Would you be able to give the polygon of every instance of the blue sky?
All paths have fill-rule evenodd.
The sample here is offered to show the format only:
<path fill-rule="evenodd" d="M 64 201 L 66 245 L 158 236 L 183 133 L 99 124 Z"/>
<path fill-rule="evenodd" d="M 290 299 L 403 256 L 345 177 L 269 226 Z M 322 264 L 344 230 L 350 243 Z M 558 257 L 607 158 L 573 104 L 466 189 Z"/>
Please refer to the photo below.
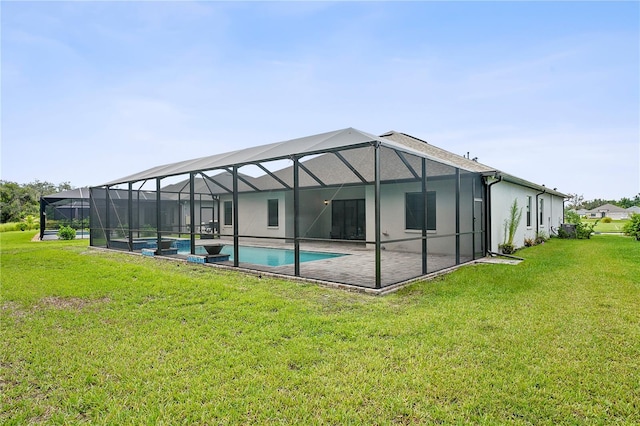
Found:
<path fill-rule="evenodd" d="M 73 186 L 96 185 L 161 164 L 350 127 L 378 135 L 391 129 L 410 134 L 453 152 L 479 157 L 479 161 L 519 177 L 569 193 L 583 194 L 587 199 L 632 197 L 640 191 L 640 3 L 634 2 L 359 2 L 335 3 L 267 2 L 1 2 L 1 95 L 2 179 L 25 183 L 36 179 L 58 183 L 69 180 Z"/>

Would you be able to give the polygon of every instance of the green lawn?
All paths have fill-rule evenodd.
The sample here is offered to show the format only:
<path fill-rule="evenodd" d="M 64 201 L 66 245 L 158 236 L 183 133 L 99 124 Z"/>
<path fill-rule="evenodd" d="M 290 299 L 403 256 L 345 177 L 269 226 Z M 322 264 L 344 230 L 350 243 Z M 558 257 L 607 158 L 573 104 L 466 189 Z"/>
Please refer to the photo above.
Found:
<path fill-rule="evenodd" d="M 594 229 L 595 232 L 604 233 L 622 233 L 624 225 L 629 222 L 626 220 L 613 220 L 609 223 L 605 223 L 600 220 Z M 593 224 L 596 220 L 594 219 L 583 219 L 583 222 Z"/>
<path fill-rule="evenodd" d="M 196 266 L 88 249 L 85 241 L 29 243 L 32 233 L 0 233 L 2 286 L 0 305 L 2 333 L 0 359 L 0 423 L 200 424 L 465 424 L 640 424 L 640 243 L 623 236 L 595 236 L 588 240 L 554 240 L 517 252 L 527 260 L 519 265 L 480 265 L 466 267 L 433 281 L 416 283 L 390 296 L 378 297 L 281 280 L 265 279 Z"/>

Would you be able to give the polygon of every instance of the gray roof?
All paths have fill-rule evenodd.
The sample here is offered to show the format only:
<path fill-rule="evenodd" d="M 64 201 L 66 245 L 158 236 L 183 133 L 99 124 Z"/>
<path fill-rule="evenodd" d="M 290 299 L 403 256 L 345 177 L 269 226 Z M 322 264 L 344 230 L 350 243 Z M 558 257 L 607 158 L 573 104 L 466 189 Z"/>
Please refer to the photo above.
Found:
<path fill-rule="evenodd" d="M 201 171 L 227 168 L 232 166 L 288 158 L 294 155 L 320 153 L 334 148 L 371 142 L 380 139 L 352 128 L 349 128 L 281 142 L 257 146 L 240 150 L 203 157 L 159 166 L 106 183 L 106 185 L 111 185 L 128 182 L 184 174 L 194 171 Z"/>
<path fill-rule="evenodd" d="M 611 212 L 624 213 L 628 213 L 628 210 L 625 209 L 612 204 L 608 203 L 587 211 L 590 213 Z"/>
<path fill-rule="evenodd" d="M 340 148 L 351 148 L 374 143 L 401 151 L 424 156 L 425 154 L 412 148 L 389 139 L 376 136 L 351 128 L 344 129 L 255 147 L 189 160 L 159 166 L 118 179 L 108 182 L 103 185 L 114 185 L 162 177 L 174 176 L 189 173 L 195 171 L 203 171 L 227 168 L 236 165 L 238 166 L 289 158 L 295 155 L 300 156 L 305 156 L 325 153 Z"/>
<path fill-rule="evenodd" d="M 560 196 L 566 195 L 505 173 L 476 161 L 452 153 L 409 135 L 393 131 L 377 136 L 351 128 L 347 128 L 330 132 L 204 157 L 159 166 L 106 183 L 108 186 L 129 182 L 215 170 L 223 170 L 223 173 L 208 178 L 198 184 L 197 193 L 225 193 L 232 187 L 232 179 L 228 169 L 232 167 L 284 159 L 290 159 L 294 156 L 303 157 L 300 161 L 302 165 L 299 176 L 300 187 L 374 182 L 373 154 L 373 144 L 378 144 L 383 148 L 380 152 L 382 181 L 411 179 L 420 173 L 421 157 L 438 161 L 427 169 L 428 176 L 452 174 L 453 167 L 486 175 L 501 176 L 504 180 Z M 255 190 L 275 190 L 293 186 L 292 167 L 287 167 L 256 178 L 240 174 L 239 192 Z M 187 180 L 162 189 L 184 192 Z"/>
<path fill-rule="evenodd" d="M 59 200 L 74 199 L 84 199 L 88 200 L 90 197 L 89 188 L 85 187 L 83 188 L 79 188 L 63 191 L 56 193 L 47 195 L 42 197 L 44 199 L 49 202 L 54 202 Z"/>
<path fill-rule="evenodd" d="M 462 169 L 502 178 L 503 180 L 533 189 L 565 198 L 568 196 L 556 190 L 526 180 L 504 172 L 492 167 L 464 157 L 435 146 L 425 141 L 404 133 L 393 131 L 380 135 L 386 139 L 390 139 L 419 151 L 430 157 L 445 161 Z"/>
<path fill-rule="evenodd" d="M 450 152 L 441 148 L 432 145 L 425 141 L 404 133 L 394 131 L 390 131 L 380 136 L 392 140 L 426 154 L 434 158 L 445 160 L 449 163 L 466 170 L 483 173 L 496 171 L 496 169 L 485 165 L 478 162 Z"/>

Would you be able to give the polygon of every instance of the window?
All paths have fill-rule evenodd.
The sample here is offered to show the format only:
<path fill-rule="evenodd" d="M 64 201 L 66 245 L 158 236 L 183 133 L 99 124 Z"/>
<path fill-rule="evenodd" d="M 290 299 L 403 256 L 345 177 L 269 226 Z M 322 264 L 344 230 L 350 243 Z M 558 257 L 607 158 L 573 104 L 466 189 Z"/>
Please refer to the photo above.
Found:
<path fill-rule="evenodd" d="M 405 221 L 406 229 L 417 230 L 422 230 L 422 221 L 425 215 L 423 197 L 421 192 L 417 192 L 415 193 L 406 193 L 405 212 Z M 436 193 L 432 191 L 433 192 L 427 192 L 427 199 L 426 226 L 427 230 L 436 231 Z"/>
<path fill-rule="evenodd" d="M 532 197 L 528 195 L 527 200 L 526 220 L 526 225 L 527 227 L 531 227 L 531 213 L 532 201 Z"/>
<path fill-rule="evenodd" d="M 268 226 L 271 227 L 277 227 L 278 225 L 278 199 L 269 199 L 268 202 Z"/>
<path fill-rule="evenodd" d="M 224 225 L 232 225 L 233 221 L 233 205 L 232 201 L 225 201 L 224 204 Z"/>
<path fill-rule="evenodd" d="M 544 209 L 544 200 L 542 199 L 540 199 L 539 208 L 539 224 L 542 225 L 543 225 Z"/>

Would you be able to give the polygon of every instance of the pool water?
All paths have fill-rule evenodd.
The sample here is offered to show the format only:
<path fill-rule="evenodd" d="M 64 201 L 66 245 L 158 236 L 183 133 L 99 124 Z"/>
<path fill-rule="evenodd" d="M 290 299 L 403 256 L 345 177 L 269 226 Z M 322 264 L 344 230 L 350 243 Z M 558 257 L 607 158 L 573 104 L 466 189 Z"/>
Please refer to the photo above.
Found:
<path fill-rule="evenodd" d="M 266 266 L 280 266 L 294 264 L 294 250 L 288 249 L 269 248 L 261 247 L 239 246 L 239 256 L 240 262 L 249 263 Z M 300 251 L 300 262 L 306 262 L 326 259 L 344 256 L 344 254 L 321 252 Z M 220 253 L 230 255 L 230 261 L 234 260 L 233 245 L 225 245 Z M 199 245 L 196 249 L 196 254 L 204 255 L 207 251 Z"/>

